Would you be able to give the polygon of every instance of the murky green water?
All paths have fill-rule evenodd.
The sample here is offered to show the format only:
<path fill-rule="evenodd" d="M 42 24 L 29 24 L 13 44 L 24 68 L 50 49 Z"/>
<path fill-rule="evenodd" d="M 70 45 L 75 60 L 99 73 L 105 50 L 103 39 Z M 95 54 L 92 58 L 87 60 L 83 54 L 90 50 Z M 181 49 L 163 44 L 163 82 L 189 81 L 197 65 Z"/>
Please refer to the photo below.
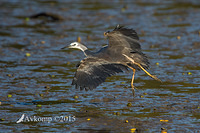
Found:
<path fill-rule="evenodd" d="M 200 61 L 200 2 L 193 0 L 175 1 L 171 0 L 155 1 L 151 2 L 143 0 L 141 1 L 92 1 L 83 0 L 79 1 L 48 1 L 42 0 L 28 1 L 10 0 L 12 1 L 1 0 L 0 5 L 0 82 L 0 128 L 2 132 L 26 132 L 30 131 L 41 132 L 128 132 L 134 132 L 131 128 L 136 128 L 138 132 L 160 132 L 162 127 L 171 132 L 200 132 Z M 122 24 L 135 29 L 139 34 L 144 53 L 148 55 L 151 63 L 150 73 L 157 75 L 163 82 L 163 84 L 153 80 L 143 72 L 136 72 L 135 86 L 137 87 L 135 99 L 133 98 L 130 85 L 131 73 L 124 73 L 108 78 L 106 82 L 102 84 L 96 89 L 92 91 L 83 91 L 75 90 L 71 83 L 74 74 L 76 70 L 75 65 L 85 56 L 80 51 L 68 50 L 61 50 L 61 48 L 76 40 L 79 35 L 83 42 L 92 50 L 98 50 L 107 42 L 102 33 L 113 28 L 118 24 Z M 45 12 L 55 14 L 60 20 L 53 21 L 52 18 L 43 17 L 37 18 L 26 18 L 40 12 Z M 23 114 L 25 115 L 24 122 L 16 123 Z M 52 118 L 47 120 L 44 117 Z"/>

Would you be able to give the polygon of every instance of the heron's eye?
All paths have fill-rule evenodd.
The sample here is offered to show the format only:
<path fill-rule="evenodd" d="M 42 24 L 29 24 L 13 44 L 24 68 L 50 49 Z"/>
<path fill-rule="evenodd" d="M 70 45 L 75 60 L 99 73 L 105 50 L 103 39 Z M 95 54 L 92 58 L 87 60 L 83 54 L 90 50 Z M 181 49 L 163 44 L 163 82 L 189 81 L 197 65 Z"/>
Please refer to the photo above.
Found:
<path fill-rule="evenodd" d="M 75 42 L 74 44 L 73 42 L 72 46 L 76 46 Z"/>

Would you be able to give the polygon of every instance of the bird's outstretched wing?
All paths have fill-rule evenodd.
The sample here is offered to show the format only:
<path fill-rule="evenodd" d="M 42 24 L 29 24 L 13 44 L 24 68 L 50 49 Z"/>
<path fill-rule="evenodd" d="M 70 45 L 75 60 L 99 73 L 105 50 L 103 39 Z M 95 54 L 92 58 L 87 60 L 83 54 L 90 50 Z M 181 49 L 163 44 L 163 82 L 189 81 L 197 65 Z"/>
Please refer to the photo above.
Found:
<path fill-rule="evenodd" d="M 117 46 L 121 46 L 129 48 L 134 52 L 135 51 L 140 51 L 141 49 L 141 47 L 139 43 L 139 38 L 135 30 L 127 28 L 126 28 L 123 26 L 117 25 L 115 29 L 113 31 L 109 32 L 109 31 L 105 33 L 105 36 L 107 36 L 109 41 L 109 48 L 115 48 Z"/>
<path fill-rule="evenodd" d="M 72 82 L 72 85 L 75 85 L 77 89 L 78 88 L 80 87 L 81 90 L 85 88 L 86 89 L 93 89 L 97 87 L 100 84 L 106 80 L 106 78 L 111 76 L 117 73 L 122 72 L 124 71 L 122 70 L 127 70 L 127 67 L 121 64 L 113 63 L 111 63 L 103 59 L 98 58 L 94 57 L 89 57 L 84 59 L 80 62 L 80 63 L 78 67 L 77 72 L 76 72 Z"/>

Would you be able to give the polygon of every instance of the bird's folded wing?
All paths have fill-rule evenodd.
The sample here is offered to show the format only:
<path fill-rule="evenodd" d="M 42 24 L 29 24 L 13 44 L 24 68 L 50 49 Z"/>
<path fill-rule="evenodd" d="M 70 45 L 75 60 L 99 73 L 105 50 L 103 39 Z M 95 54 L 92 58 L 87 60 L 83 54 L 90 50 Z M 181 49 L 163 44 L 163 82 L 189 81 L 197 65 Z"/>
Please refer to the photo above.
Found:
<path fill-rule="evenodd" d="M 140 43 L 139 42 L 139 38 L 135 30 L 126 28 L 122 26 L 120 26 L 118 25 L 112 32 L 108 32 L 107 36 L 109 41 L 109 48 L 115 48 L 113 47 L 120 46 L 127 47 L 133 50 L 134 51 L 140 51 L 141 49 Z"/>
<path fill-rule="evenodd" d="M 72 82 L 72 85 L 76 85 L 76 88 L 85 89 L 83 88 L 89 89 L 93 89 L 97 87 L 100 84 L 106 80 L 106 78 L 111 76 L 117 73 L 122 72 L 124 71 L 122 70 L 127 70 L 127 67 L 121 64 L 113 63 L 111 63 L 103 59 L 98 58 L 94 57 L 90 57 L 83 59 L 80 63 L 78 67 L 77 71 L 75 74 L 74 78 Z"/>

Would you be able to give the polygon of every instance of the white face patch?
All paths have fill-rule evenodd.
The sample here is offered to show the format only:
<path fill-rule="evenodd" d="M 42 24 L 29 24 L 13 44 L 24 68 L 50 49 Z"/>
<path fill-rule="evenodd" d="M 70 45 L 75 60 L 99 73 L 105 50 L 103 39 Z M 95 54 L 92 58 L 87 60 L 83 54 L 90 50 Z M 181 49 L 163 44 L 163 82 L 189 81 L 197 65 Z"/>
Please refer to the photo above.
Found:
<path fill-rule="evenodd" d="M 70 44 L 69 48 L 73 48 L 78 49 L 84 52 L 86 49 L 87 51 L 87 47 L 82 44 L 78 42 L 74 42 Z"/>
<path fill-rule="evenodd" d="M 79 45 L 75 42 L 70 44 L 72 47 L 75 47 Z"/>

